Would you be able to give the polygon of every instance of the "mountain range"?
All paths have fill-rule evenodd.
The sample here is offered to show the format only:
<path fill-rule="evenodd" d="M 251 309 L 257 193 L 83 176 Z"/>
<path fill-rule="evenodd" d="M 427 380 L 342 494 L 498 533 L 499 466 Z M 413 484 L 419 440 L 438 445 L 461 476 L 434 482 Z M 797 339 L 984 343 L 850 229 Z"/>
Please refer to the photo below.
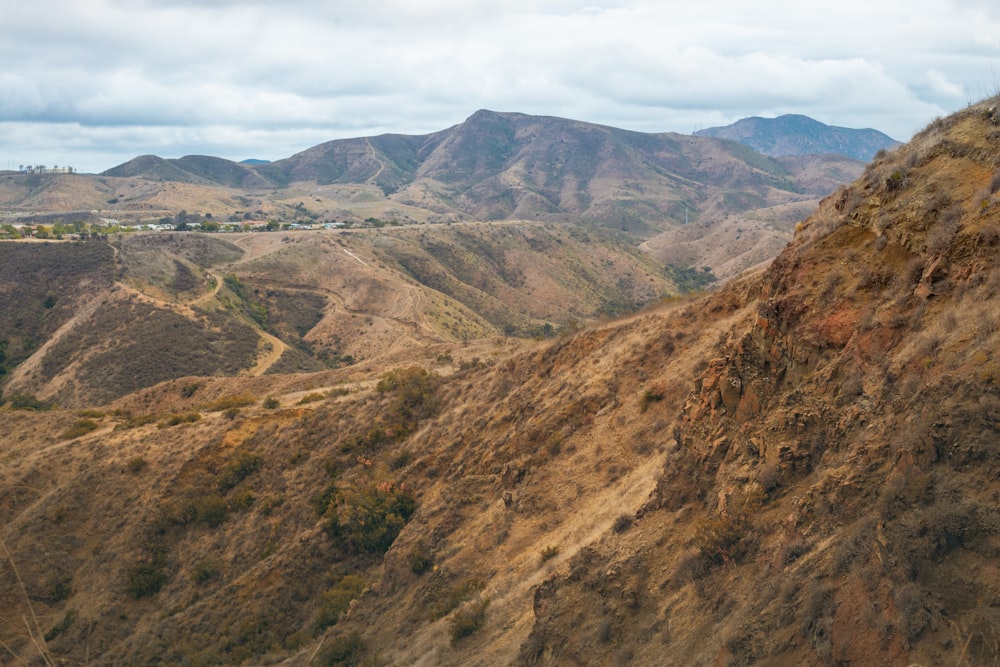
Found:
<path fill-rule="evenodd" d="M 459 125 L 432 134 L 417 136 L 392 134 L 327 142 L 281 160 L 263 164 L 245 164 L 201 155 L 171 160 L 145 155 L 103 172 L 102 176 L 129 177 L 246 189 L 286 188 L 295 183 L 312 183 L 317 186 L 372 185 L 398 206 L 430 211 L 430 220 L 581 220 L 641 235 L 720 209 L 719 199 L 762 203 L 775 196 L 791 198 L 828 191 L 832 182 L 860 168 L 846 158 L 816 158 L 828 176 L 818 182 L 810 175 L 813 163 L 781 162 L 754 153 L 736 144 L 699 139 L 677 134 L 646 134 L 564 119 L 480 110 Z"/>

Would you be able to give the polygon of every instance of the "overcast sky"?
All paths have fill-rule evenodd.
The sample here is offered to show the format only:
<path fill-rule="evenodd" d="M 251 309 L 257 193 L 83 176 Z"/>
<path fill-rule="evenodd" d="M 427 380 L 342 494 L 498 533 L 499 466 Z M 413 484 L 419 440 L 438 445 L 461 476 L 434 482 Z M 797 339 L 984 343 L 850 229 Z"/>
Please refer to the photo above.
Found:
<path fill-rule="evenodd" d="M 480 108 L 558 116 L 641 131 L 686 133 L 746 117 L 801 113 L 833 125 L 875 128 L 904 141 L 929 122 L 1000 90 L 1000 4 L 992 0 L 913 0 L 762 3 L 745 0 L 487 0 L 41 0 L 0 0 L 0 170 L 21 164 L 71 165 L 84 172 L 100 172 L 137 155 L 151 153 L 168 158 L 201 153 L 233 159 L 279 159 L 327 140 L 387 133 L 424 134 L 456 125 Z"/>

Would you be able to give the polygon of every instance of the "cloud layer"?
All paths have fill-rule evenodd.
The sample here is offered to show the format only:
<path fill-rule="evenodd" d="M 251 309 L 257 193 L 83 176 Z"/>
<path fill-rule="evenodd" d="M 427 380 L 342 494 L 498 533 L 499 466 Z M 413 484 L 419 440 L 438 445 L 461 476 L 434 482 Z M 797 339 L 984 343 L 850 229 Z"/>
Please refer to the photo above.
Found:
<path fill-rule="evenodd" d="M 100 171 L 144 152 L 173 157 L 190 154 L 277 159 L 330 139 L 393 132 L 416 134 L 445 129 L 481 108 L 560 116 L 650 132 L 687 132 L 749 116 L 803 113 L 833 125 L 877 128 L 903 141 L 930 121 L 997 90 L 1000 73 L 1000 9 L 988 0 L 827 2 L 768 5 L 731 0 L 679 3 L 650 0 L 516 0 L 476 2 L 453 0 L 369 0 L 365 3 L 241 0 L 39 0 L 0 8 L 0 169 L 23 163 L 71 164 L 83 171 Z"/>

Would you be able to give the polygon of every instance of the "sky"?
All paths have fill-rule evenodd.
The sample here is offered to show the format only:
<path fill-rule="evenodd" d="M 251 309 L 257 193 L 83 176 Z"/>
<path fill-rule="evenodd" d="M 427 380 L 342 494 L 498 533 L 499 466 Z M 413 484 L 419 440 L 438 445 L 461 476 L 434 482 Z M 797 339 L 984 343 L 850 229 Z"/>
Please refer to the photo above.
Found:
<path fill-rule="evenodd" d="M 480 109 L 562 117 L 646 132 L 691 132 L 748 117 L 801 113 L 831 125 L 878 129 L 903 142 L 933 120 L 1000 91 L 1000 4 L 992 0 L 852 0 L 766 3 L 743 0 L 365 0 L 0 0 L 0 170 L 25 164 L 70 166 L 94 174 L 146 153 L 172 158 L 193 154 L 276 160 L 329 140 L 391 133 L 424 134 L 455 126 Z"/>

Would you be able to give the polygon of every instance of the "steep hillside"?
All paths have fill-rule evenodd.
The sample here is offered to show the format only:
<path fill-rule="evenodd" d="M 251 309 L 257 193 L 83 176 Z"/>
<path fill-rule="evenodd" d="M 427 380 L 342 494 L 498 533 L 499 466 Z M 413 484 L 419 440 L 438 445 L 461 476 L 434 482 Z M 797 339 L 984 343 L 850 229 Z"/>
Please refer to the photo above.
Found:
<path fill-rule="evenodd" d="M 788 114 L 772 118 L 751 117 L 742 119 L 728 126 L 708 128 L 694 132 L 695 136 L 710 137 L 734 140 L 766 155 L 777 157 L 833 153 L 864 161 L 872 159 L 878 151 L 894 148 L 901 143 L 874 129 L 855 129 L 827 125 L 803 115 Z"/>
<path fill-rule="evenodd" d="M 583 657 L 603 663 L 621 655 L 639 663 L 699 664 L 862 664 L 878 656 L 879 664 L 994 664 L 1000 657 L 996 557 L 1000 534 L 996 513 L 1000 395 L 996 354 L 1000 346 L 1000 324 L 994 307 L 1000 292 L 999 118 L 987 103 L 931 125 L 906 146 L 872 164 L 863 179 L 826 200 L 762 278 L 729 289 L 747 304 L 739 321 L 718 344 L 667 437 L 671 449 L 660 480 L 635 529 L 623 537 L 608 536 L 581 551 L 566 570 L 538 588 L 534 600 L 536 622 L 519 660 L 528 664 L 568 664 Z"/>
<path fill-rule="evenodd" d="M 934 123 L 907 145 L 872 162 L 861 179 L 825 199 L 772 266 L 702 298 L 667 302 L 645 312 L 523 347 L 451 348 L 431 361 L 244 378 L 179 378 L 124 397 L 98 412 L 0 410 L 5 439 L 0 504 L 4 567 L 0 572 L 0 640 L 18 663 L 390 665 L 751 664 L 993 664 L 1000 660 L 998 475 L 1000 299 L 1000 118 L 990 102 Z M 422 244 L 422 261 L 460 255 L 472 242 L 455 237 Z M 387 260 L 350 246 L 335 251 L 360 267 Z M 238 267 L 267 259 L 268 249 L 248 244 Z"/>
<path fill-rule="evenodd" d="M 74 315 L 74 295 L 108 288 L 113 281 L 112 249 L 102 244 L 73 245 L 65 244 L 23 244 L 5 243 L 0 246 L 0 346 L 4 356 L 0 362 L 0 375 L 26 359 Z"/>
<path fill-rule="evenodd" d="M 99 241 L 68 243 L 5 243 L 0 246 L 0 265 L 5 269 L 0 278 L 0 343 L 5 343 L 7 375 L 2 385 L 3 392 L 66 405 L 98 405 L 142 388 L 185 375 L 235 374 L 253 366 L 258 350 L 258 335 L 251 323 L 231 313 L 193 308 L 204 293 L 211 293 L 218 280 L 206 269 L 216 262 L 241 256 L 240 250 L 218 239 L 181 235 L 160 237 L 160 244 L 150 243 L 151 237 L 129 237 L 112 245 Z"/>

